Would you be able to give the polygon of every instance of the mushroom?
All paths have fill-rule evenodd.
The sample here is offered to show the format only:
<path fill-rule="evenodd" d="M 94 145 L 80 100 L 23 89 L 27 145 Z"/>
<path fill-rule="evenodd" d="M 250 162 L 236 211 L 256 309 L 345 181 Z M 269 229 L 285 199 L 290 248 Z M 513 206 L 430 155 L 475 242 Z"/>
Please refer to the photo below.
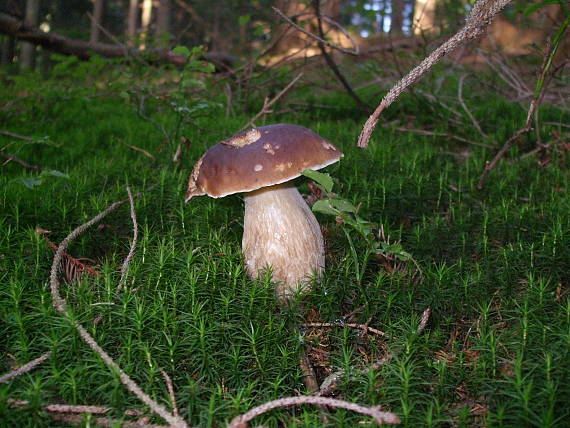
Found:
<path fill-rule="evenodd" d="M 242 248 L 249 277 L 257 278 L 260 272 L 269 267 L 272 271 L 272 279 L 276 284 L 277 297 L 287 299 L 304 286 L 313 274 L 321 275 L 325 264 L 323 237 L 320 227 L 310 208 L 291 181 L 307 169 L 320 169 L 338 161 L 344 155 L 333 144 L 305 127 L 288 124 L 276 124 L 251 129 L 237 134 L 210 148 L 197 162 L 189 179 L 185 201 L 189 201 L 194 196 L 207 195 L 215 199 L 236 193 L 244 193 L 245 212 Z"/>

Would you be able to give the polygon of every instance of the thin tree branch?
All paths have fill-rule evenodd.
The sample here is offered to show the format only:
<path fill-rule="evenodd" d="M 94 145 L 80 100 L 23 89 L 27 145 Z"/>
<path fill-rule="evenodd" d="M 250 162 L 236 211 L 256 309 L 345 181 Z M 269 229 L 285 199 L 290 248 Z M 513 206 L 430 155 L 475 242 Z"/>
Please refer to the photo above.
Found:
<path fill-rule="evenodd" d="M 380 411 L 377 407 L 367 407 L 346 401 L 323 397 L 313 396 L 297 396 L 278 399 L 263 404 L 254 408 L 242 415 L 235 417 L 228 426 L 228 428 L 246 428 L 251 420 L 273 409 L 308 404 L 322 406 L 327 406 L 337 408 L 342 408 L 362 414 L 371 416 L 379 424 L 400 424 L 400 419 L 393 413 Z"/>
<path fill-rule="evenodd" d="M 125 386 L 154 412 L 168 422 L 171 426 L 179 428 L 187 428 L 186 422 L 179 417 L 172 414 L 143 391 L 120 367 L 100 346 L 85 328 L 71 317 L 67 310 L 67 301 L 60 295 L 58 274 L 64 252 L 70 243 L 82 233 L 129 200 L 128 199 L 113 203 L 106 209 L 87 222 L 73 230 L 61 243 L 53 259 L 50 276 L 50 287 L 54 306 L 57 311 L 70 321 L 77 330 L 84 341 L 101 357 L 108 367 L 118 373 L 121 381 Z"/>
<path fill-rule="evenodd" d="M 122 288 L 126 279 L 128 267 L 130 262 L 134 255 L 136 248 L 138 236 L 138 226 L 135 208 L 134 207 L 134 202 L 132 194 L 130 189 L 127 185 L 127 191 L 130 204 L 130 213 L 133 225 L 133 236 L 129 252 L 122 265 L 121 270 L 121 275 L 118 286 L 116 292 L 118 293 Z"/>
<path fill-rule="evenodd" d="M 275 7 L 272 7 L 273 11 L 277 14 L 288 23 L 299 31 L 305 34 L 311 38 L 330 47 L 346 54 L 356 56 L 360 54 L 359 49 L 356 43 L 354 50 L 348 50 L 340 46 L 333 44 L 314 34 L 306 30 L 300 26 L 296 24 L 279 9 Z"/>
<path fill-rule="evenodd" d="M 495 16 L 507 5 L 514 0 L 478 0 L 473 7 L 471 12 L 466 21 L 465 25 L 452 37 L 435 50 L 416 67 L 390 89 L 374 112 L 366 122 L 358 139 L 358 147 L 366 148 L 380 116 L 384 109 L 397 99 L 399 95 L 411 85 L 416 82 L 425 74 L 442 58 L 465 42 L 476 38 L 483 34 L 487 27 Z"/>
<path fill-rule="evenodd" d="M 38 165 L 30 164 L 14 155 L 3 153 L 5 152 L 0 152 L 0 157 L 1 157 L 7 160 L 1 165 L 4 166 L 7 164 L 12 161 L 28 169 L 29 169 L 33 170 L 37 172 L 40 172 L 44 169 Z"/>
<path fill-rule="evenodd" d="M 17 369 L 4 375 L 0 376 L 0 383 L 6 383 L 10 380 L 32 370 L 37 366 L 42 363 L 51 356 L 51 351 L 50 351 L 35 359 L 31 361 Z"/>
<path fill-rule="evenodd" d="M 322 40 L 325 39 L 320 11 L 320 0 L 314 0 L 314 7 L 317 19 L 318 32 L 320 37 L 317 40 L 319 48 L 329 67 L 337 77 L 351 98 L 353 98 L 360 110 L 366 113 L 369 113 L 370 109 L 366 104 L 354 91 L 349 83 L 341 72 L 333 59 L 328 53 Z"/>

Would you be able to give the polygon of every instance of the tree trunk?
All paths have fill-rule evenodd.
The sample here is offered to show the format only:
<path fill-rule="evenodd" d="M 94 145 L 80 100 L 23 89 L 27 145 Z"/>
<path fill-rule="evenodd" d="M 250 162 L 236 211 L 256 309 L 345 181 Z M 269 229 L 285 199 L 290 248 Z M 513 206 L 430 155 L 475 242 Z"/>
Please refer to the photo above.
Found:
<path fill-rule="evenodd" d="M 141 19 L 141 42 L 140 49 L 145 49 L 147 42 L 148 44 L 148 39 L 150 27 L 152 16 L 152 0 L 143 0 L 142 12 Z"/>
<path fill-rule="evenodd" d="M 99 42 L 100 34 L 100 28 L 102 24 L 104 7 L 104 0 L 94 0 L 94 4 L 91 24 L 90 37 L 90 42 L 93 43 Z"/>
<path fill-rule="evenodd" d="M 21 52 L 20 66 L 22 70 L 32 70 L 35 68 L 36 46 L 29 43 L 22 43 Z M 36 27 L 38 25 L 39 19 L 40 0 L 27 0 L 26 7 L 24 25 Z"/>
<path fill-rule="evenodd" d="M 403 21 L 405 1 L 403 0 L 392 0 L 391 21 L 390 33 L 395 34 L 403 34 Z"/>
<path fill-rule="evenodd" d="M 129 6 L 127 22 L 127 42 L 129 46 L 133 46 L 137 31 L 138 15 L 138 0 L 129 0 Z"/>
<path fill-rule="evenodd" d="M 171 34 L 172 0 L 159 0 L 157 11 L 156 32 L 157 35 L 167 35 Z"/>
<path fill-rule="evenodd" d="M 3 39 L 1 49 L 0 64 L 5 65 L 12 63 L 14 55 L 15 47 L 15 38 L 12 36 L 5 36 Z"/>
<path fill-rule="evenodd" d="M 437 0 L 415 0 L 414 10 L 413 29 L 414 34 L 430 33 L 434 33 L 438 31 L 435 20 L 436 16 L 435 16 Z"/>

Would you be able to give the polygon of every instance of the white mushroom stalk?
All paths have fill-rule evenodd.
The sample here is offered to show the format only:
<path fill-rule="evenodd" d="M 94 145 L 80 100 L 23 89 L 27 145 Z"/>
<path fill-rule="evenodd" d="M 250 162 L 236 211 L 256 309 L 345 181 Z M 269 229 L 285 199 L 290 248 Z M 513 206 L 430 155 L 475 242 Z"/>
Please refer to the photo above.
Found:
<path fill-rule="evenodd" d="M 261 272 L 269 267 L 272 271 L 272 278 L 276 283 L 276 294 L 281 299 L 288 299 L 306 284 L 314 274 L 320 277 L 325 265 L 324 243 L 319 223 L 297 189 L 293 185 L 282 184 L 262 188 L 244 195 L 245 207 L 244 230 L 242 246 L 248 273 L 254 279 Z"/>
<path fill-rule="evenodd" d="M 306 169 L 320 169 L 338 161 L 343 155 L 333 144 L 306 128 L 287 124 L 279 124 L 260 127 L 239 133 L 210 148 L 197 162 L 189 179 L 186 197 L 186 202 L 195 196 L 206 195 L 216 198 L 243 192 L 245 201 L 245 215 L 242 247 L 249 276 L 256 279 L 263 270 L 271 269 L 278 297 L 288 299 L 307 284 L 313 275 L 319 275 L 323 272 L 325 263 L 323 238 L 318 222 L 300 194 L 290 182 Z"/>

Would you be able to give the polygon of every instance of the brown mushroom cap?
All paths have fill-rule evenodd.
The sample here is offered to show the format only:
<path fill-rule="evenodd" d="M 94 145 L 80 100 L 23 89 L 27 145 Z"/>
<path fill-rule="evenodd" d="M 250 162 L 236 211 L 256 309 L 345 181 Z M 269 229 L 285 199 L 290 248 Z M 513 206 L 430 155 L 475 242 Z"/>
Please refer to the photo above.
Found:
<path fill-rule="evenodd" d="M 282 183 L 298 177 L 304 169 L 319 169 L 336 162 L 344 155 L 331 143 L 305 127 L 288 124 L 274 124 L 260 127 L 241 132 L 210 148 L 196 164 L 189 180 L 186 201 L 193 197 L 206 194 L 212 197 L 217 198 L 240 192 L 249 192 L 264 187 Z"/>

